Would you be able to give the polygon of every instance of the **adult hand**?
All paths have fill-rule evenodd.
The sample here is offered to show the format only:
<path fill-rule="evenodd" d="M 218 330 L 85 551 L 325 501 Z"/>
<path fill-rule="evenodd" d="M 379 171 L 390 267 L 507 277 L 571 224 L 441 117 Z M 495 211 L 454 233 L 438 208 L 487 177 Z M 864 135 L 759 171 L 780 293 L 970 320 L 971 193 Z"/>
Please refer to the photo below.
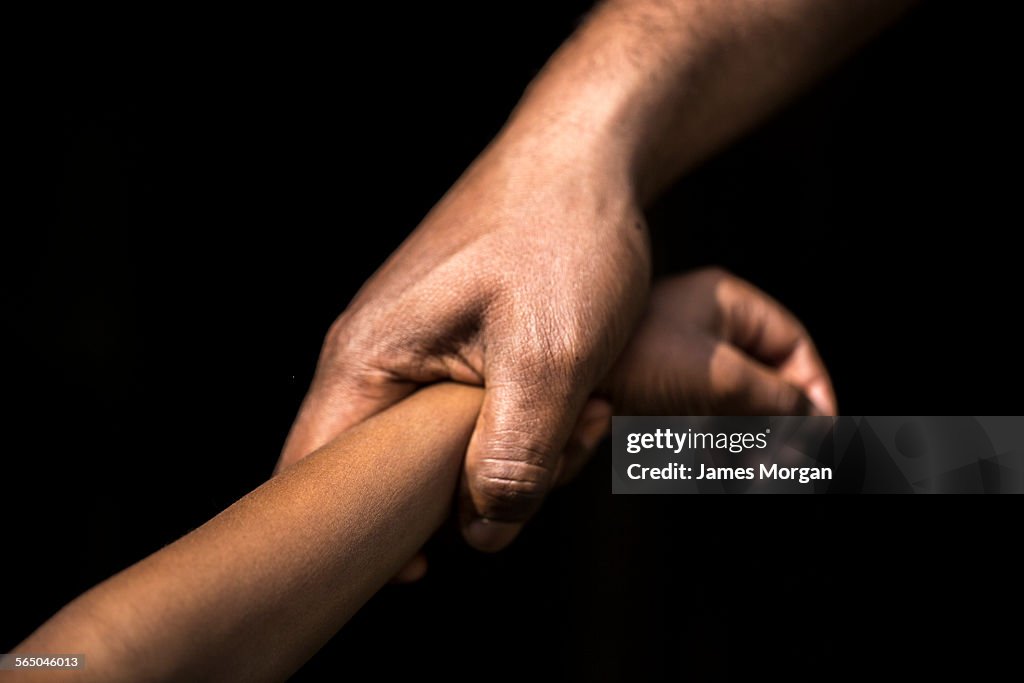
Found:
<path fill-rule="evenodd" d="M 467 452 L 461 491 L 461 522 L 467 541 L 481 550 L 498 550 L 509 543 L 552 486 L 562 450 L 585 401 L 620 353 L 643 310 L 648 291 L 649 251 L 645 227 L 623 164 L 608 153 L 613 147 L 583 134 L 546 136 L 534 128 L 527 136 L 506 132 L 482 155 L 364 287 L 328 332 L 315 377 L 285 446 L 278 468 L 298 460 L 346 429 L 394 403 L 426 383 L 447 379 L 486 386 L 484 404 Z"/>
<path fill-rule="evenodd" d="M 559 464 L 557 482 L 562 485 L 576 476 L 610 429 L 612 413 L 648 415 L 781 415 L 836 414 L 836 402 L 829 375 L 807 331 L 786 308 L 758 288 L 719 268 L 707 268 L 659 282 L 652 291 L 647 311 L 631 340 L 578 419 Z M 419 553 L 394 580 L 404 582 L 417 580 L 427 571 L 427 559 Z"/>
<path fill-rule="evenodd" d="M 400 399 L 421 384 L 447 378 L 486 386 L 486 398 L 466 459 L 461 508 L 465 537 L 478 548 L 493 550 L 507 545 L 550 488 L 562 448 L 587 397 L 624 346 L 646 295 L 650 259 L 636 197 L 647 199 L 757 121 L 893 17 L 906 2 L 841 3 L 826 13 L 812 0 L 784 4 L 633 1 L 602 3 L 533 81 L 503 132 L 364 288 L 328 333 L 316 377 L 282 453 L 281 467 L 302 457 L 341 431 Z"/>

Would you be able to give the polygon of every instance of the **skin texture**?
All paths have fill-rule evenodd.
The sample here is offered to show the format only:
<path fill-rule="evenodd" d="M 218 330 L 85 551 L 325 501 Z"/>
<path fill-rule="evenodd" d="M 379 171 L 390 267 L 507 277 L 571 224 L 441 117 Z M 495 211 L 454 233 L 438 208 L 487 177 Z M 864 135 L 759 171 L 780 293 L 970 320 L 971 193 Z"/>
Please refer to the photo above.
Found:
<path fill-rule="evenodd" d="M 628 195 L 623 188 L 607 195 L 600 190 L 614 181 L 604 177 L 581 178 L 574 169 L 594 165 L 581 159 L 548 160 L 541 171 L 530 153 L 501 151 L 486 156 L 475 165 L 361 291 L 328 334 L 314 382 L 285 447 L 282 465 L 414 390 L 419 384 L 446 378 L 487 386 L 484 408 L 469 447 L 462 501 L 467 522 L 485 509 L 487 519 L 515 519 L 533 512 L 553 483 L 560 453 L 590 392 L 620 352 L 644 307 L 649 271 L 647 240 L 636 205 L 618 201 Z"/>
<path fill-rule="evenodd" d="M 407 561 L 448 516 L 464 453 L 485 395 L 479 388 L 445 383 L 424 388 L 343 434 L 261 486 L 203 526 L 91 590 L 68 605 L 13 651 L 25 653 L 86 653 L 88 667 L 81 671 L 0 671 L 0 681 L 283 680 L 313 654 L 404 564 L 407 579 L 426 569 L 422 562 Z M 612 404 L 623 411 L 661 413 L 734 410 L 772 414 L 805 409 L 803 394 L 821 390 L 833 401 L 827 375 L 805 331 L 776 301 L 740 280 L 714 268 L 666 281 L 655 287 L 647 314 L 612 374 L 602 384 L 606 398 L 592 401 L 575 428 L 579 447 L 567 450 L 556 474 L 559 481 L 569 481 L 585 463 L 592 449 L 609 428 Z"/>
<path fill-rule="evenodd" d="M 621 353 L 646 303 L 651 258 L 641 208 L 671 181 L 757 122 L 902 12 L 909 2 L 886 0 L 615 0 L 602 4 L 553 57 L 531 85 L 502 131 L 394 254 L 366 284 L 328 332 L 314 380 L 283 450 L 280 468 L 295 462 L 343 431 L 386 408 L 424 384 L 448 378 L 485 387 L 483 407 L 468 445 L 460 489 L 461 521 L 468 542 L 480 549 L 497 550 L 509 543 L 555 483 L 574 426 L 589 397 Z M 834 412 L 834 405 L 820 392 L 810 395 L 818 412 Z M 711 375 L 739 372 L 718 358 Z M 705 405 L 720 405 L 719 398 L 708 396 Z M 733 394 L 729 405 L 744 402 Z"/>
<path fill-rule="evenodd" d="M 598 386 L 598 398 L 590 401 L 574 430 L 574 436 L 561 461 L 558 482 L 568 481 L 582 469 L 598 442 L 610 431 L 611 414 L 642 415 L 758 415 L 836 414 L 836 399 L 829 375 L 806 328 L 780 303 L 751 284 L 719 268 L 706 268 L 659 282 L 651 291 L 650 302 L 637 330 L 607 378 Z"/>
<path fill-rule="evenodd" d="M 645 317 L 603 388 L 608 392 L 619 413 L 657 415 L 669 408 L 673 414 L 704 415 L 752 414 L 771 415 L 836 414 L 836 401 L 831 381 L 810 336 L 796 318 L 778 302 L 749 283 L 721 269 L 709 268 L 665 280 L 654 288 Z"/>
<path fill-rule="evenodd" d="M 87 667 L 80 671 L 6 674 L 13 680 L 124 681 L 207 680 L 282 681 L 305 661 L 408 560 L 448 514 L 462 456 L 483 397 L 479 389 L 447 383 L 426 388 L 348 432 L 251 493 L 200 528 L 79 597 L 16 648 L 16 652 L 87 653 Z"/>

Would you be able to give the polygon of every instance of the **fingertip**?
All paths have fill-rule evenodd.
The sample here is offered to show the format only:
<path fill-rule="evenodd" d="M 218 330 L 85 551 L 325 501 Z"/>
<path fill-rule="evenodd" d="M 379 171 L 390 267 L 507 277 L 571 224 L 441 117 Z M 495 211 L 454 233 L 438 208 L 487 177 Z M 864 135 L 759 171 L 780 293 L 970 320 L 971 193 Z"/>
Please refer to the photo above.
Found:
<path fill-rule="evenodd" d="M 611 431 L 611 421 L 614 410 L 610 402 L 601 398 L 590 398 L 586 404 L 562 455 L 558 460 L 556 471 L 556 486 L 564 485 L 576 477 L 591 458 L 601 442 Z"/>
<path fill-rule="evenodd" d="M 824 415 L 837 415 L 837 410 L 834 397 L 831 392 L 823 383 L 819 382 L 810 386 L 806 391 L 807 397 L 811 401 L 813 409 L 813 414 Z"/>
<path fill-rule="evenodd" d="M 392 578 L 392 583 L 400 584 L 417 582 L 423 578 L 427 572 L 429 564 L 424 553 L 418 553 Z"/>
<path fill-rule="evenodd" d="M 518 535 L 523 525 L 519 523 L 500 522 L 484 518 L 475 518 L 463 526 L 463 534 L 466 541 L 470 546 L 483 552 L 497 552 L 508 546 Z"/>
<path fill-rule="evenodd" d="M 581 447 L 587 451 L 593 451 L 610 430 L 613 413 L 613 406 L 606 400 L 592 397 L 585 406 L 578 421 L 578 426 L 574 437 L 579 443 Z"/>

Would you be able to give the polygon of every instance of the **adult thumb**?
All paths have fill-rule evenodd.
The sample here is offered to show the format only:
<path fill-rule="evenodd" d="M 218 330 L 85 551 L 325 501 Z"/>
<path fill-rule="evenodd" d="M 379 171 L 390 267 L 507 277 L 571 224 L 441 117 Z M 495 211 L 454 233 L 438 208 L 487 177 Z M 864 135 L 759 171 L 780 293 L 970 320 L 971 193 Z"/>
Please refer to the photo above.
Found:
<path fill-rule="evenodd" d="M 495 383 L 487 388 L 482 408 L 468 448 L 460 489 L 460 523 L 466 542 L 479 550 L 491 552 L 504 548 L 516 537 L 524 524 L 537 510 L 545 497 L 554 486 L 562 452 L 588 393 L 585 387 L 557 390 L 535 377 Z"/>

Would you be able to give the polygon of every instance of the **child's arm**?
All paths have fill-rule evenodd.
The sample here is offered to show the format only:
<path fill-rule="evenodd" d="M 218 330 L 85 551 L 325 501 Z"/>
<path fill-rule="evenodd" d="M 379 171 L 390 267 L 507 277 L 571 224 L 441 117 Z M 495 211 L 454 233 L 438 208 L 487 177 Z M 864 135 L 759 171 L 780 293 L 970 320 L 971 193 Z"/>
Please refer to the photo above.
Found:
<path fill-rule="evenodd" d="M 82 671 L 35 671 L 40 680 L 109 681 L 174 680 L 283 680 L 318 650 L 423 544 L 448 515 L 463 455 L 479 409 L 482 390 L 450 384 L 431 386 L 351 430 L 249 494 L 203 526 L 82 595 L 33 633 L 16 651 L 35 654 L 85 653 L 87 664 Z M 23 680 L 37 680 L 26 672 Z"/>
<path fill-rule="evenodd" d="M 37 655 L 86 654 L 86 670 L 65 673 L 65 680 L 93 681 L 186 680 L 281 680 L 303 663 L 389 578 L 402 566 L 441 523 L 450 508 L 463 455 L 482 401 L 483 390 L 450 384 L 430 386 L 349 431 L 268 482 L 199 529 L 111 579 L 71 603 L 17 648 L 17 652 Z M 705 269 L 655 286 L 648 314 L 608 380 L 604 390 L 619 409 L 657 414 L 802 414 L 813 402 L 817 412 L 833 413 L 835 401 L 827 373 L 805 329 L 781 305 L 752 286 L 722 271 Z M 47 670 L 34 680 L 62 680 Z"/>

